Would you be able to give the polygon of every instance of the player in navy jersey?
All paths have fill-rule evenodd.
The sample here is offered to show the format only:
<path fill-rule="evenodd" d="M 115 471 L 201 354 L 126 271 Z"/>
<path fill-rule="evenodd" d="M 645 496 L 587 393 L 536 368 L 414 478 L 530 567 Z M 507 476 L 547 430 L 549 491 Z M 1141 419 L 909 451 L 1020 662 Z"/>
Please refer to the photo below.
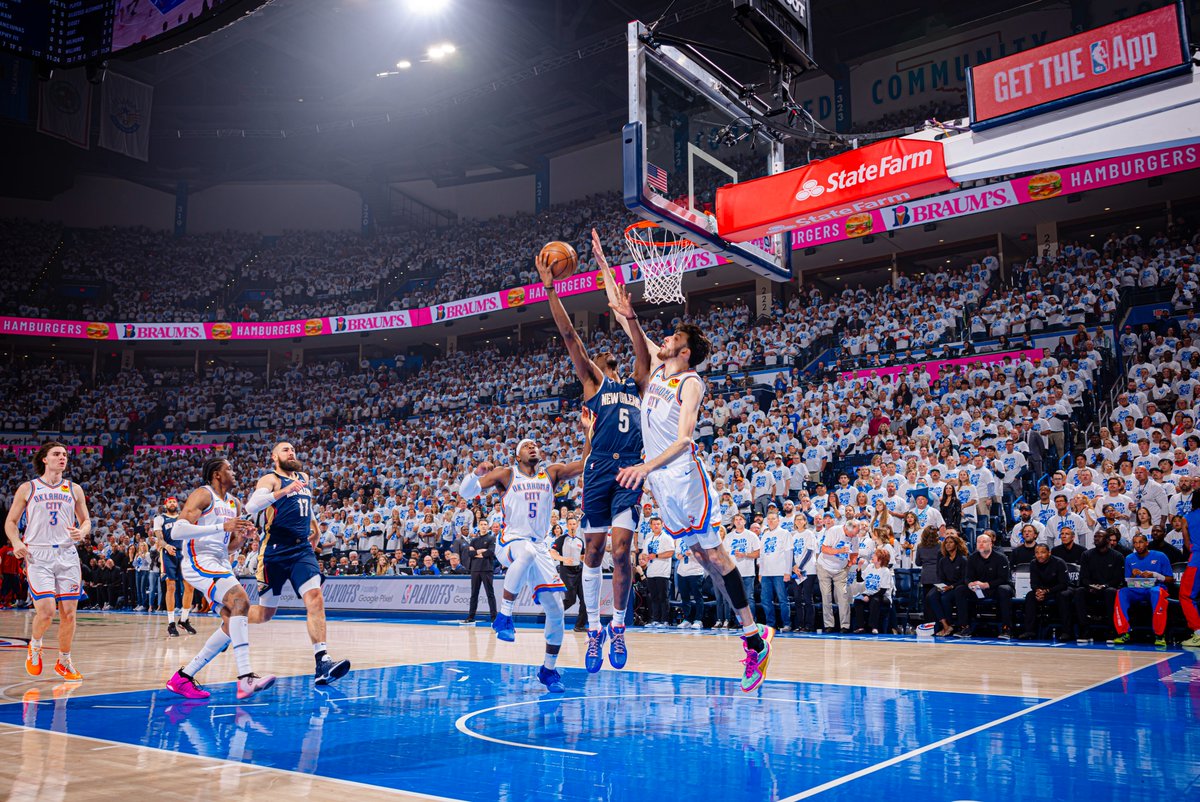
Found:
<path fill-rule="evenodd" d="M 179 637 L 179 632 L 175 620 L 177 613 L 180 617 L 179 624 L 190 634 L 197 634 L 188 619 L 193 599 L 193 587 L 183 579 L 181 566 L 183 557 L 181 544 L 172 538 L 171 532 L 178 518 L 179 505 L 176 497 L 170 496 L 165 499 L 162 513 L 154 518 L 151 527 L 157 538 L 157 543 L 160 553 L 163 575 L 166 585 L 166 606 L 168 614 L 168 637 Z"/>
<path fill-rule="evenodd" d="M 259 601 L 251 611 L 250 623 L 264 623 L 273 617 L 284 585 L 290 583 L 297 597 L 303 600 L 306 608 L 308 633 L 312 642 L 315 661 L 315 685 L 326 685 L 346 674 L 350 668 L 349 660 L 334 661 L 327 656 L 325 608 L 321 589 L 322 579 L 314 550 L 315 543 L 320 534 L 313 505 L 314 501 L 309 485 L 310 481 L 290 442 L 279 442 L 271 452 L 273 471 L 261 477 L 254 493 L 246 504 L 246 511 L 252 515 L 263 513 L 263 533 L 258 562 Z"/>
<path fill-rule="evenodd" d="M 603 664 L 602 645 L 611 636 L 609 662 L 616 669 L 626 664 L 625 619 L 632 581 L 630 547 L 639 519 L 640 490 L 622 488 L 615 479 L 621 468 L 641 462 L 640 394 L 632 377 L 619 377 L 616 357 L 607 352 L 591 360 L 553 286 L 552 265 L 540 255 L 536 265 L 546 290 L 550 308 L 583 389 L 583 414 L 592 447 L 583 474 L 583 602 L 588 612 L 588 645 L 584 662 L 589 672 L 598 672 Z M 602 627 L 599 606 L 601 586 L 601 565 L 610 531 L 612 540 L 614 615 L 607 630 Z M 619 290 L 604 259 L 597 235 L 593 230 L 594 250 L 602 269 L 610 304 Z"/>

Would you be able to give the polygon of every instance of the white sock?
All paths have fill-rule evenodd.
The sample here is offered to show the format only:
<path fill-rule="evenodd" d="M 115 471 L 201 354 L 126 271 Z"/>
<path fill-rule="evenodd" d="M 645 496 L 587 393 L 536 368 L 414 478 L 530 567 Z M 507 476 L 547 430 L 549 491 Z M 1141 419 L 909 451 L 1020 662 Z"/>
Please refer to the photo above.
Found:
<path fill-rule="evenodd" d="M 314 656 L 318 656 L 327 651 L 327 645 L 324 641 L 319 643 L 313 644 L 313 648 Z"/>
<path fill-rule="evenodd" d="M 168 620 L 169 624 L 175 623 L 176 615 L 178 611 L 175 609 L 170 609 L 168 612 Z"/>
<path fill-rule="evenodd" d="M 248 639 L 248 616 L 231 616 L 229 620 L 229 631 L 237 667 L 238 677 L 252 673 Z"/>
<path fill-rule="evenodd" d="M 614 609 L 613 618 L 612 616 L 611 625 L 615 627 L 624 627 L 626 618 L 626 610 L 622 609 Z"/>
<path fill-rule="evenodd" d="M 752 624 L 750 625 L 743 625 L 743 631 L 744 635 L 748 636 L 750 635 L 759 634 L 758 624 Z"/>
<path fill-rule="evenodd" d="M 31 639 L 30 646 L 35 649 L 41 649 L 43 645 L 43 641 L 39 638 L 40 639 Z"/>
<path fill-rule="evenodd" d="M 502 599 L 500 605 L 500 613 L 507 616 L 512 616 L 514 604 L 514 600 Z"/>
<path fill-rule="evenodd" d="M 209 638 L 201 649 L 183 669 L 183 673 L 193 677 L 206 666 L 230 644 L 232 638 L 219 627 Z"/>
<path fill-rule="evenodd" d="M 602 580 L 602 572 L 600 567 L 590 567 L 584 564 L 582 572 L 582 583 L 584 604 L 589 614 L 588 630 L 594 632 L 601 630 L 600 600 Z"/>
<path fill-rule="evenodd" d="M 546 653 L 544 659 L 544 666 L 548 669 L 552 670 L 555 669 L 558 657 L 558 654 L 552 654 Z"/>
<path fill-rule="evenodd" d="M 190 614 L 190 609 L 184 608 L 181 613 L 180 620 L 182 622 L 187 622 Z"/>
<path fill-rule="evenodd" d="M 70 665 L 71 657 L 70 652 L 60 652 L 59 658 L 59 662 L 65 665 Z"/>

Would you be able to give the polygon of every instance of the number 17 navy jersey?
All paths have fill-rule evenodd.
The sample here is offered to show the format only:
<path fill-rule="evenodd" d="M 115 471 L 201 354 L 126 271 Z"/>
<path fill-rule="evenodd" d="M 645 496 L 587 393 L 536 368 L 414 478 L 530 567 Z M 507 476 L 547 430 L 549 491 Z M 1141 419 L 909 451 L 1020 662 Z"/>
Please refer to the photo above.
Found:
<path fill-rule="evenodd" d="M 592 453 L 597 456 L 619 454 L 623 458 L 627 456 L 640 457 L 643 447 L 640 420 L 640 397 L 636 383 L 631 377 L 617 382 L 606 376 L 596 394 L 584 402 L 584 408 L 593 414 L 595 419 L 592 436 Z"/>

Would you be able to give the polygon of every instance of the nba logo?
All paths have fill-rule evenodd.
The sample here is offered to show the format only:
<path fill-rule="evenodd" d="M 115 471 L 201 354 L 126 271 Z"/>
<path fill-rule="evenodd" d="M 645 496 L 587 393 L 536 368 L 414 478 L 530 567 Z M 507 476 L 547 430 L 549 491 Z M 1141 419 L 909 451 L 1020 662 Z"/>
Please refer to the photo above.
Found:
<path fill-rule="evenodd" d="M 899 205 L 893 209 L 894 223 L 896 227 L 907 225 L 910 221 L 909 211 L 905 205 Z"/>
<path fill-rule="evenodd" d="M 1091 67 L 1094 75 L 1101 75 L 1105 73 L 1109 70 L 1109 58 L 1106 46 L 1104 42 L 1095 42 L 1090 44 Z"/>
<path fill-rule="evenodd" d="M 334 319 L 334 332 L 344 332 L 346 329 L 346 322 L 344 317 L 339 317 Z"/>

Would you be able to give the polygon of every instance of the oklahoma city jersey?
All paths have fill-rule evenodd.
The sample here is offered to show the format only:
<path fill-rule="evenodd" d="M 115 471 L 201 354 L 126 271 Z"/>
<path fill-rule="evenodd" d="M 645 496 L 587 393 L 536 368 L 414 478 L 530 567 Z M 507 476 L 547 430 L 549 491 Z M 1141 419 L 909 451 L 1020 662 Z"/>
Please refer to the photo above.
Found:
<path fill-rule="evenodd" d="M 222 531 L 221 533 L 187 540 L 188 555 L 194 567 L 198 565 L 205 568 L 219 567 L 225 571 L 231 571 L 228 551 L 229 533 Z M 237 517 L 237 501 L 231 494 L 221 499 L 211 486 L 206 487 L 211 496 L 210 504 L 198 518 L 197 525 L 202 526 L 222 524 L 228 519 Z"/>
<path fill-rule="evenodd" d="M 66 528 L 75 524 L 75 500 L 70 482 L 64 479 L 54 486 L 50 486 L 37 477 L 31 481 L 32 491 L 28 500 L 25 512 L 25 531 L 23 540 L 27 546 L 47 547 L 70 544 L 71 540 Z"/>
<path fill-rule="evenodd" d="M 657 457 L 669 448 L 678 438 L 678 426 L 682 408 L 681 397 L 683 383 L 690 378 L 694 378 L 701 383 L 703 397 L 704 383 L 694 371 L 684 371 L 670 378 L 666 377 L 664 367 L 660 366 L 653 372 L 642 400 L 641 414 L 644 449 L 647 460 Z M 686 449 L 662 467 L 673 467 L 692 461 L 692 453 Z"/>
<path fill-rule="evenodd" d="M 554 490 L 545 469 L 538 469 L 535 476 L 525 475 L 515 463 L 512 468 L 512 479 L 503 499 L 504 528 L 499 538 L 501 546 L 517 539 L 527 539 L 539 545 L 549 536 L 551 515 L 554 507 Z"/>

